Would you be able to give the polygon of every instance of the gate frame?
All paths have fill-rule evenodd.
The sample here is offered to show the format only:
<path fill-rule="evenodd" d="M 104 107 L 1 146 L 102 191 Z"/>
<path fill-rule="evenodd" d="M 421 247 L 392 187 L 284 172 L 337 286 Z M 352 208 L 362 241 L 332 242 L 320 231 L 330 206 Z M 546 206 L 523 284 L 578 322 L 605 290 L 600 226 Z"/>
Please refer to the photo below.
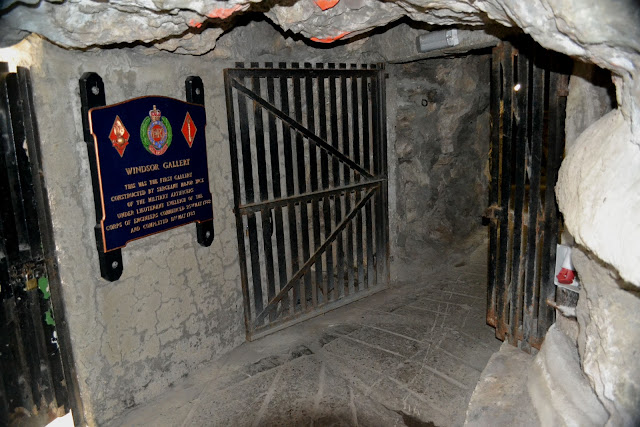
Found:
<path fill-rule="evenodd" d="M 239 259 L 244 307 L 244 318 L 247 340 L 251 341 L 348 304 L 387 288 L 390 278 L 388 198 L 388 186 L 385 75 L 384 64 L 358 66 L 352 63 L 348 69 L 347 64 L 328 64 L 326 69 L 322 63 L 315 64 L 305 63 L 302 69 L 298 63 L 278 63 L 279 68 L 274 68 L 272 63 L 265 63 L 263 68 L 254 62 L 246 69 L 243 62 L 237 62 L 234 68 L 224 69 L 224 76 L 234 195 L 234 210 L 239 251 Z M 239 166 L 237 153 L 239 141 L 236 135 L 236 123 L 233 93 L 234 88 L 238 93 L 238 98 L 243 97 L 274 117 L 273 121 L 281 120 L 283 129 L 296 130 L 295 139 L 305 137 L 304 145 L 312 143 L 317 149 L 326 151 L 329 159 L 337 157 L 342 163 L 370 180 L 349 184 L 342 183 L 339 187 L 310 191 L 300 194 L 282 196 L 274 200 L 266 200 L 240 205 L 240 195 Z M 349 207 L 344 219 L 334 218 L 339 222 L 318 248 L 307 256 L 301 267 L 293 267 L 295 273 L 290 277 L 287 273 L 287 285 L 279 290 L 274 298 L 268 298 L 267 306 L 251 315 L 243 216 L 249 213 L 286 206 L 293 203 L 316 203 L 324 197 L 337 196 L 361 189 L 369 189 L 368 193 L 356 201 L 356 205 Z M 371 77 L 371 83 L 371 107 L 373 162 L 370 166 L 374 173 L 367 171 L 329 143 L 329 137 L 323 139 L 305 127 L 299 118 L 282 111 L 246 86 L 238 79 L 250 77 L 270 77 L 274 79 L 292 77 L 309 78 L 320 77 L 327 78 L 345 76 Z M 370 199 L 375 217 L 372 233 L 376 233 L 376 244 L 374 270 L 378 279 L 376 287 L 358 290 L 351 295 L 329 301 L 318 307 L 315 298 L 311 310 L 302 310 L 274 321 L 265 326 L 255 325 L 267 317 L 279 303 L 308 271 L 315 262 L 351 222 Z M 300 108 L 296 108 L 296 114 L 302 114 Z M 287 143 L 278 140 L 278 144 Z"/>
<path fill-rule="evenodd" d="M 564 122 L 571 60 L 566 56 L 545 50 L 526 36 L 511 43 L 503 41 L 493 48 L 492 57 L 490 114 L 491 118 L 491 176 L 488 207 L 485 215 L 490 221 L 487 305 L 487 323 L 496 328 L 496 337 L 528 352 L 534 347 L 539 349 L 550 326 L 554 322 L 556 291 L 553 279 L 556 247 L 562 222 L 554 192 L 558 171 L 564 152 Z M 543 151 L 545 128 L 547 140 L 546 186 L 543 193 L 541 186 Z M 548 93 L 548 119 L 545 119 L 545 98 Z M 528 190 L 526 174 L 530 170 Z M 510 210 L 511 202 L 514 208 L 512 215 Z M 525 213 L 525 207 L 534 207 Z M 512 184 L 515 188 L 512 196 Z"/>
<path fill-rule="evenodd" d="M 1 101 L 7 109 L 12 123 L 8 124 L 12 133 L 19 132 L 24 139 L 28 151 L 27 165 L 22 164 L 21 174 L 32 191 L 31 200 L 26 200 L 32 205 L 29 210 L 33 210 L 30 214 L 33 218 L 27 219 L 30 242 L 41 247 L 36 250 L 36 256 L 21 253 L 17 264 L 25 266 L 33 265 L 45 270 L 49 288 L 51 305 L 54 315 L 60 361 L 66 389 L 64 392 L 59 392 L 54 382 L 53 386 L 57 405 L 64 405 L 66 411 L 72 410 L 74 425 L 79 426 L 87 425 L 76 371 L 62 290 L 53 232 L 53 226 L 42 163 L 41 143 L 38 130 L 29 68 L 19 66 L 15 73 L 9 73 L 8 63 L 0 62 L 0 70 L 3 90 Z M 63 393 L 63 402 L 57 402 L 60 393 Z M 6 143 L 22 146 L 15 141 L 6 141 Z M 12 194 L 11 198 L 22 197 L 18 194 Z M 34 402 L 38 407 L 41 402 Z"/>

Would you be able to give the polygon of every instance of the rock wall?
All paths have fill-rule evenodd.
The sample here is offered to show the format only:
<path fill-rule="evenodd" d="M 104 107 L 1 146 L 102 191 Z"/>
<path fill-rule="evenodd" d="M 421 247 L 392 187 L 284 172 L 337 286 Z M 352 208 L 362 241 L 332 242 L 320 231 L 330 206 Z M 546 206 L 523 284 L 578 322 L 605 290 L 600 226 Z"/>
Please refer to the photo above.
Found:
<path fill-rule="evenodd" d="M 598 397 L 610 415 L 607 426 L 637 426 L 640 421 L 640 365 L 638 361 L 640 345 L 640 295 L 632 285 L 622 280 L 607 266 L 591 254 L 582 250 L 575 250 L 573 257 L 574 265 L 579 273 L 582 286 L 578 302 L 577 311 L 579 327 L 578 348 L 583 369 Z"/>
<path fill-rule="evenodd" d="M 464 252 L 481 227 L 481 216 L 487 205 L 487 174 L 489 147 L 489 89 L 490 55 L 471 55 L 463 57 L 432 59 L 389 67 L 390 79 L 395 81 L 397 110 L 395 114 L 395 156 L 392 160 L 397 161 L 397 250 L 395 256 L 404 263 L 418 263 L 427 268 L 440 265 L 448 255 Z"/>

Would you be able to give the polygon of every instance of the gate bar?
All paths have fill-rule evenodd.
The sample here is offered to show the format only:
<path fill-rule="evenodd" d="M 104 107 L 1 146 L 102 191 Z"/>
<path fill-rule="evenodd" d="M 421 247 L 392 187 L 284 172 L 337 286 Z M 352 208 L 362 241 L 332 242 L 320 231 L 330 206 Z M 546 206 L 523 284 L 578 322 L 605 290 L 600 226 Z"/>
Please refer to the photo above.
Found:
<path fill-rule="evenodd" d="M 256 318 L 257 324 L 265 317 L 267 313 L 275 308 L 275 304 L 282 299 L 286 292 L 293 287 L 296 281 L 300 279 L 315 262 L 324 249 L 332 243 L 346 227 L 349 222 L 353 219 L 357 212 L 373 195 L 378 187 L 370 189 L 360 202 L 348 214 L 325 241 L 292 277 L 285 288 L 280 291 L 279 293 Z"/>
<path fill-rule="evenodd" d="M 497 327 L 496 304 L 496 283 L 497 277 L 496 272 L 498 248 L 499 195 L 500 145 L 499 140 L 500 136 L 501 120 L 500 110 L 501 100 L 500 93 L 502 89 L 501 70 L 502 58 L 504 54 L 504 44 L 501 43 L 493 49 L 491 63 L 490 118 L 491 162 L 491 178 L 489 186 L 489 208 L 486 214 L 489 221 L 489 249 L 488 272 L 487 309 L 486 322 L 493 327 Z"/>
<path fill-rule="evenodd" d="M 529 341 L 531 336 L 535 331 L 535 323 L 537 319 L 536 301 L 535 297 L 538 293 L 539 279 L 536 264 L 539 247 L 540 229 L 539 223 L 540 215 L 540 191 L 542 147 L 544 135 L 544 120 L 546 79 L 548 65 L 547 56 L 543 50 L 536 46 L 534 51 L 532 121 L 532 129 L 538 129 L 538 132 L 533 132 L 531 139 L 530 162 L 529 218 L 527 244 L 526 279 L 527 286 L 525 288 L 523 314 L 523 332 L 522 347 L 525 351 L 530 352 L 531 343 Z M 544 264 L 550 260 L 543 260 Z"/>
<path fill-rule="evenodd" d="M 281 197 L 280 163 L 279 162 L 277 129 L 275 117 L 271 114 L 267 114 L 269 141 L 270 160 L 272 175 L 272 191 L 273 197 L 277 199 Z M 275 224 L 277 257 L 279 290 L 286 286 L 286 279 L 287 271 L 283 219 L 282 206 L 276 206 L 273 213 Z M 267 91 L 267 98 L 270 103 L 275 105 L 275 94 L 274 81 L 273 77 L 266 77 Z M 273 68 L 273 62 L 265 63 L 265 68 Z M 287 300 L 284 300 L 282 306 L 287 306 Z M 273 233 L 274 225 L 271 225 L 271 229 Z"/>
<path fill-rule="evenodd" d="M 509 227 L 508 227 L 511 173 L 512 130 L 513 92 L 513 48 L 508 44 L 503 45 L 504 52 L 501 63 L 502 69 L 502 90 L 503 98 L 501 144 L 501 176 L 500 203 L 506 210 L 501 212 L 499 226 L 499 244 L 498 269 L 496 287 L 496 308 L 498 319 L 496 330 L 496 336 L 503 341 L 507 331 L 507 309 L 508 301 L 505 297 L 507 292 L 506 279 L 509 267 L 507 263 L 509 239 Z"/>
<path fill-rule="evenodd" d="M 512 267 L 510 281 L 510 287 L 509 340 L 510 345 L 517 345 L 520 324 L 519 320 L 522 312 L 522 301 L 524 289 L 524 282 L 523 237 L 525 196 L 525 190 L 527 175 L 527 165 L 525 159 L 525 153 L 528 142 L 528 133 L 529 75 L 529 62 L 525 54 L 518 53 L 514 58 L 515 72 L 517 76 L 516 84 L 520 84 L 520 89 L 516 92 L 514 88 L 507 88 L 514 91 L 515 145 L 515 167 L 513 172 L 515 179 L 514 219 L 513 232 Z"/>
<path fill-rule="evenodd" d="M 287 125 L 300 133 L 318 146 L 324 149 L 338 159 L 353 169 L 368 177 L 372 178 L 372 175 L 351 160 L 334 147 L 333 147 L 310 131 L 299 123 L 289 117 L 287 111 L 281 110 L 268 102 L 254 92 L 243 86 L 235 77 L 232 81 L 233 87 L 247 96 L 280 119 Z M 332 102 L 335 102 L 335 98 L 332 98 Z M 287 98 L 282 98 L 283 102 Z"/>
<path fill-rule="evenodd" d="M 225 91 L 230 147 L 231 166 L 234 203 L 235 207 L 240 205 L 240 187 L 238 166 L 238 152 L 234 109 L 232 87 L 230 83 L 230 78 L 228 70 L 224 70 Z M 247 281 L 248 280 L 247 269 L 246 256 L 239 256 L 242 291 L 243 295 L 244 315 L 244 320 L 247 340 L 250 338 L 250 332 L 253 328 L 252 325 L 250 305 L 250 300 Z M 246 252 L 243 228 L 238 225 L 242 223 L 242 214 L 236 210 L 235 212 L 237 226 L 236 231 L 237 236 L 239 253 L 244 255 Z"/>
<path fill-rule="evenodd" d="M 325 78 L 319 74 L 318 79 L 318 94 L 320 138 L 326 141 L 328 136 L 327 133 L 327 119 L 325 91 Z M 330 244 L 326 249 L 324 256 L 326 262 L 327 280 L 323 280 L 323 286 L 324 302 L 329 301 L 330 293 L 334 288 L 335 284 L 334 275 L 333 248 Z M 327 151 L 320 149 L 321 177 L 322 188 L 329 188 L 329 157 Z M 325 237 L 331 233 L 331 221 L 330 200 L 329 196 L 325 194 L 322 203 L 322 208 L 324 224 L 324 229 L 323 234 Z M 319 62 L 315 68 L 322 69 L 325 65 Z"/>

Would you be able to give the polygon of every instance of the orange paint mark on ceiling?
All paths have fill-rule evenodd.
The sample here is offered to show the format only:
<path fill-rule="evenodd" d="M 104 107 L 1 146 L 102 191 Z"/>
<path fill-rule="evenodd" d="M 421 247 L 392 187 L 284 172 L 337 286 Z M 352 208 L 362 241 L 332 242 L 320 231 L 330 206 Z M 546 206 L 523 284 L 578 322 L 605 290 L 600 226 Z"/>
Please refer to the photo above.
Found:
<path fill-rule="evenodd" d="M 314 0 L 314 1 L 318 7 L 320 7 L 323 11 L 331 8 L 335 6 L 341 0 Z"/>
<path fill-rule="evenodd" d="M 225 19 L 232 15 L 235 12 L 242 8 L 242 5 L 236 5 L 230 8 L 220 8 L 214 9 L 206 15 L 210 18 Z"/>
<path fill-rule="evenodd" d="M 342 38 L 351 32 L 347 31 L 339 34 L 335 36 L 323 38 L 311 37 L 313 38 L 309 39 L 315 42 L 326 43 L 330 43 Z"/>

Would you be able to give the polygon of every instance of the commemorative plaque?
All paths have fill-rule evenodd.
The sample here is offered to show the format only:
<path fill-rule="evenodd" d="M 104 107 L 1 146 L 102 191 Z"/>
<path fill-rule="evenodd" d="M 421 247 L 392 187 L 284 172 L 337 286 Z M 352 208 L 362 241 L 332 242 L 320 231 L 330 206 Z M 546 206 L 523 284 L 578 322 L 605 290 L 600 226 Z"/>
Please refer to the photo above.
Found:
<path fill-rule="evenodd" d="M 206 230 L 198 229 L 198 241 L 208 247 L 213 239 L 213 209 L 209 187 L 205 133 L 206 120 L 202 85 L 198 77 L 199 90 L 194 93 L 202 102 L 187 102 L 162 96 L 145 96 L 106 106 L 83 105 L 91 138 L 87 141 L 94 176 L 94 194 L 98 224 L 96 225 L 97 248 L 103 258 L 108 258 L 111 252 L 118 251 L 131 241 L 191 223 L 206 224 Z M 102 275 L 109 280 L 117 280 L 122 270 L 121 254 L 117 254 L 120 260 L 101 259 Z M 85 98 L 104 92 L 101 79 L 100 85 L 92 86 L 85 77 L 100 77 L 90 72 L 91 76 L 84 75 L 86 86 L 83 95 L 83 104 L 91 104 Z M 109 268 L 119 267 L 119 274 L 110 274 Z M 194 98 L 189 96 L 190 85 L 187 80 L 187 98 Z"/>

